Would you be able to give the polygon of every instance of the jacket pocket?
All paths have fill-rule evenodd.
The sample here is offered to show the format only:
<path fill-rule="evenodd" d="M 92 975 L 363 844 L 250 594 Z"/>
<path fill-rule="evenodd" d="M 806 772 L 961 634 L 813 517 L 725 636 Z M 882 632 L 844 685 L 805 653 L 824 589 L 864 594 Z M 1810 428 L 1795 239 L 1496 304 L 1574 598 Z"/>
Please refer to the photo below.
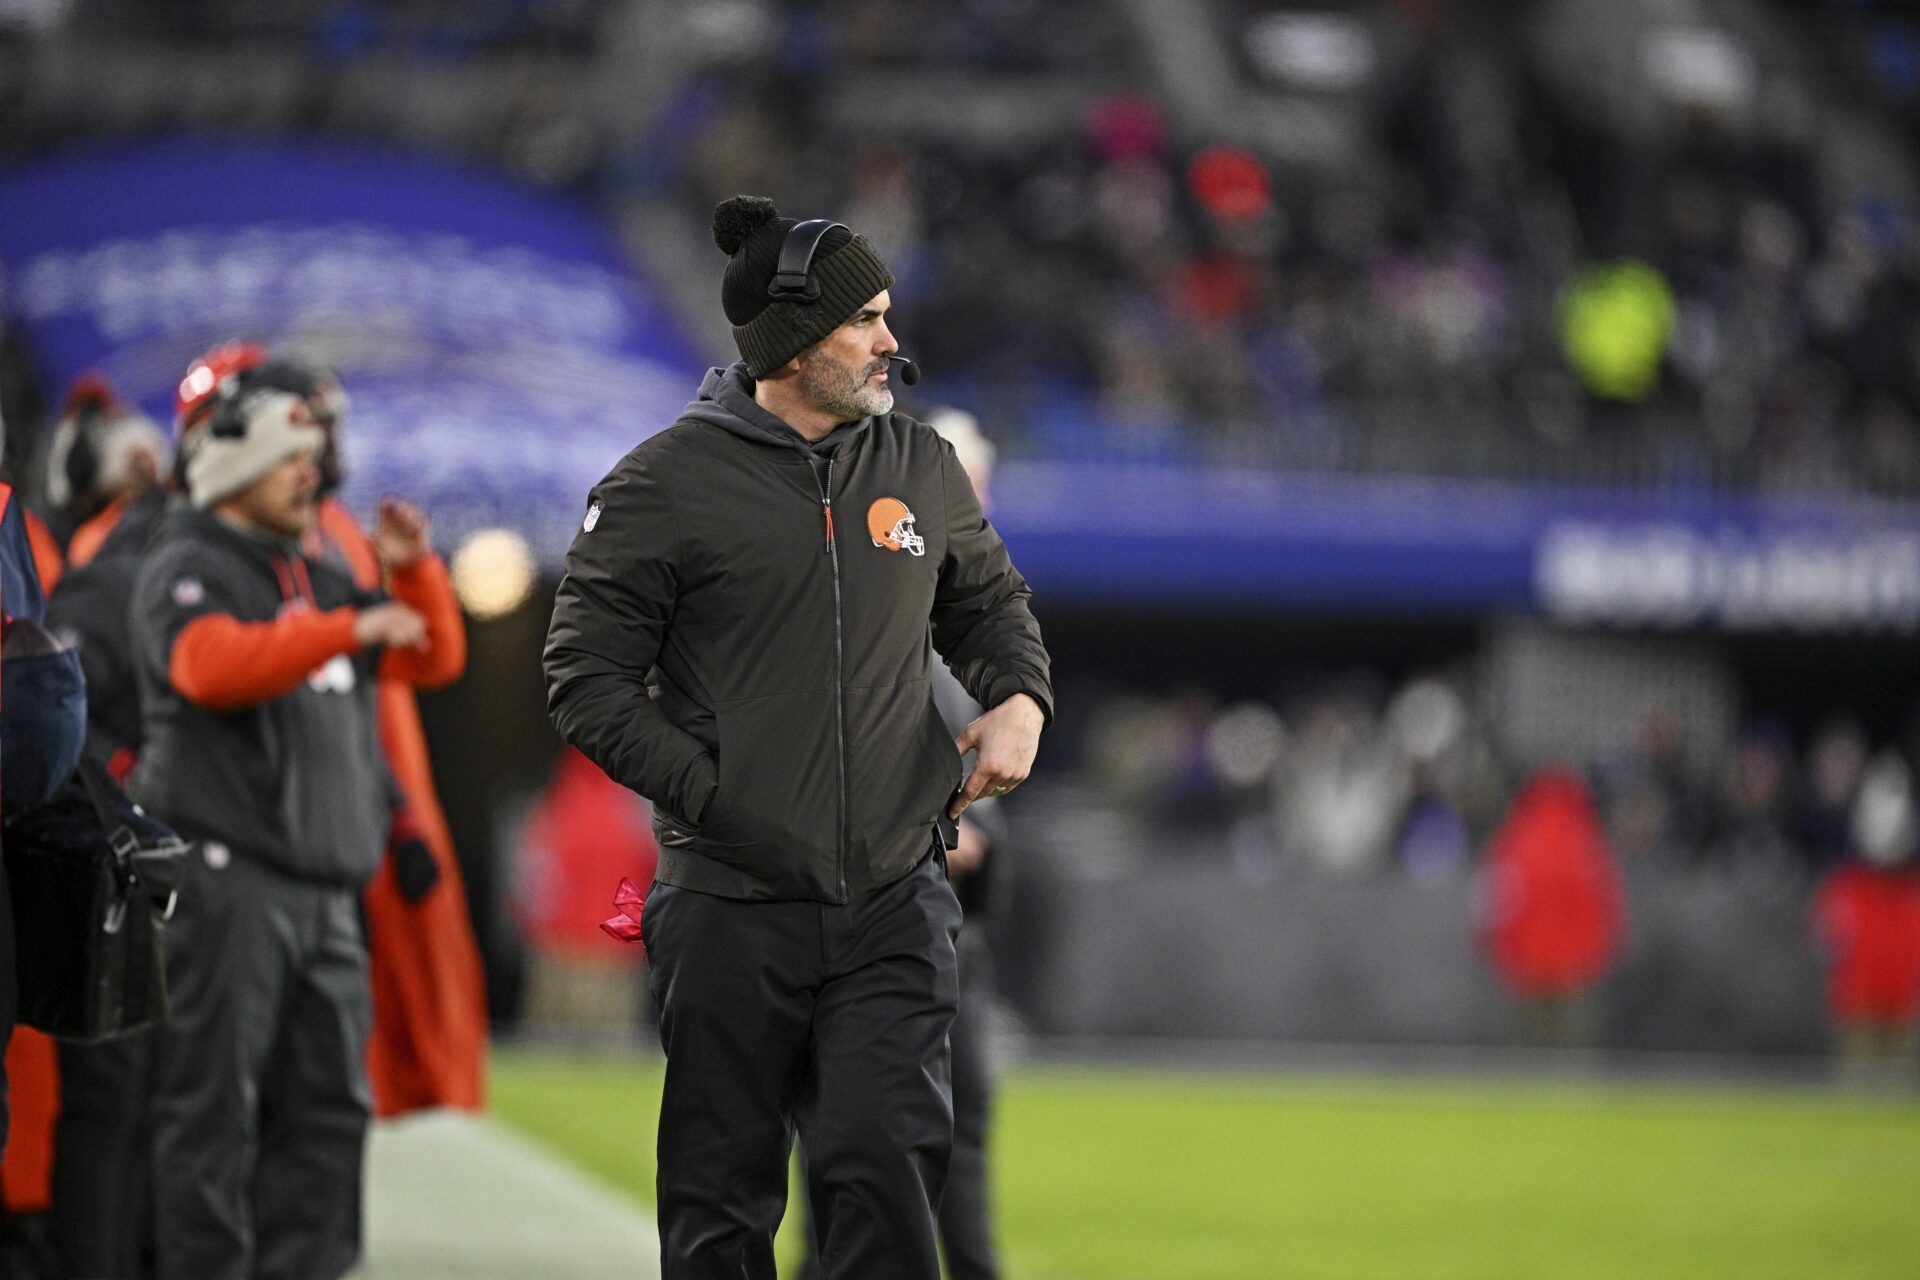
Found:
<path fill-rule="evenodd" d="M 938 713 L 925 680 L 914 680 L 891 686 L 847 690 L 851 812 L 849 823 L 850 851 L 854 859 L 884 862 L 905 852 L 917 856 L 925 851 L 927 836 L 962 777 L 962 761 Z"/>
<path fill-rule="evenodd" d="M 680 848 L 693 846 L 701 834 L 701 827 L 682 818 L 659 803 L 653 803 L 652 808 L 652 829 L 658 843 L 663 847 Z"/>
<path fill-rule="evenodd" d="M 717 711 L 719 782 L 698 830 L 699 848 L 722 860 L 735 861 L 785 853 L 786 857 L 832 855 L 836 847 L 839 783 L 833 690 L 816 689 L 721 704 Z"/>

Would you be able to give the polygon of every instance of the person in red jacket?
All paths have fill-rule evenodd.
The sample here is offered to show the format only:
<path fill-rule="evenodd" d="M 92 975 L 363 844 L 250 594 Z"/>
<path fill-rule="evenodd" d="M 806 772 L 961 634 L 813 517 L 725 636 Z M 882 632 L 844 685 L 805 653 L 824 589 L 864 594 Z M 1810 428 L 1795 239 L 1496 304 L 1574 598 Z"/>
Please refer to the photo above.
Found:
<path fill-rule="evenodd" d="M 1482 939 L 1498 975 L 1527 1008 L 1527 1039 L 1566 1048 L 1588 1040 L 1591 1012 L 1584 998 L 1607 973 L 1624 930 L 1625 912 L 1613 854 L 1585 782 L 1569 768 L 1555 765 L 1542 769 L 1522 787 L 1486 855 Z"/>
<path fill-rule="evenodd" d="M 1866 1082 L 1885 1077 L 1890 1083 L 1910 1074 L 1920 1043 L 1920 869 L 1913 860 L 1917 841 L 1911 777 L 1904 762 L 1890 755 L 1877 762 L 1863 780 L 1853 813 L 1854 855 L 1829 872 L 1816 894 L 1813 911 L 1816 935 L 1829 957 L 1828 1009 L 1839 1036 L 1843 1068 L 1853 1078 Z"/>
<path fill-rule="evenodd" d="M 519 843 L 514 910 L 530 952 L 524 1021 L 547 1031 L 585 1032 L 614 1025 L 629 1031 L 643 1008 L 644 957 L 640 948 L 610 946 L 600 924 L 606 913 L 608 887 L 627 877 L 638 887 L 652 884 L 659 853 L 648 802 L 616 783 L 579 751 L 564 748 L 548 785 L 526 820 Z"/>

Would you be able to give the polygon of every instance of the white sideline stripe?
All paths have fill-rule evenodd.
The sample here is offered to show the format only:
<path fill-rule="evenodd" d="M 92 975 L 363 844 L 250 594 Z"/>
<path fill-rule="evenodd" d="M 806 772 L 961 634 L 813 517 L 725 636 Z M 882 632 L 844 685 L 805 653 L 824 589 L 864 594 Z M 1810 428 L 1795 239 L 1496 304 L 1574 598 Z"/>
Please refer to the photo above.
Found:
<path fill-rule="evenodd" d="M 644 1209 L 502 1125 L 463 1112 L 442 1111 L 375 1125 L 370 1140 L 366 1199 L 367 1261 L 354 1280 L 524 1280 L 544 1276 L 564 1276 L 571 1280 L 629 1280 L 659 1276 L 657 1226 Z"/>

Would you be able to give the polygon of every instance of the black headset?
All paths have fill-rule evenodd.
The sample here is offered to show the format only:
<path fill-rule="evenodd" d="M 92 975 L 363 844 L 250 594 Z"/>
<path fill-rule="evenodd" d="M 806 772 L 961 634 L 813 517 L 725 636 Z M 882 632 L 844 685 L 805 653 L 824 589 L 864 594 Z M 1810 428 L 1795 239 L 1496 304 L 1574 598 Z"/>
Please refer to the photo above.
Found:
<path fill-rule="evenodd" d="M 767 289 L 770 299 L 808 305 L 817 302 L 820 296 L 820 287 L 811 277 L 811 264 L 820 243 L 833 228 L 847 229 L 843 224 L 823 219 L 814 219 L 796 223 L 786 235 L 779 256 L 775 273 Z"/>
<path fill-rule="evenodd" d="M 797 222 L 786 234 L 767 293 L 771 300 L 811 306 L 819 301 L 820 288 L 811 275 L 812 262 L 820 243 L 831 230 L 838 228 L 852 234 L 844 224 L 824 219 Z M 917 364 L 905 356 L 894 354 L 885 358 L 900 365 L 901 381 L 908 386 L 916 386 L 921 376 Z"/>

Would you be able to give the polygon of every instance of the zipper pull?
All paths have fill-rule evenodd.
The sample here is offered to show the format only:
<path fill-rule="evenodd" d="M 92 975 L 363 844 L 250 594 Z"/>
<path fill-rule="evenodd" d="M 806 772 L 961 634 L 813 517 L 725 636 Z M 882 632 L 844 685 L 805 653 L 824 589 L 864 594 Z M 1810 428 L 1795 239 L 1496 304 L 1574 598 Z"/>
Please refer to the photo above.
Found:
<path fill-rule="evenodd" d="M 835 533 L 831 502 L 831 498 L 827 498 L 822 500 L 825 518 L 825 551 L 831 554 L 835 537 Z"/>

